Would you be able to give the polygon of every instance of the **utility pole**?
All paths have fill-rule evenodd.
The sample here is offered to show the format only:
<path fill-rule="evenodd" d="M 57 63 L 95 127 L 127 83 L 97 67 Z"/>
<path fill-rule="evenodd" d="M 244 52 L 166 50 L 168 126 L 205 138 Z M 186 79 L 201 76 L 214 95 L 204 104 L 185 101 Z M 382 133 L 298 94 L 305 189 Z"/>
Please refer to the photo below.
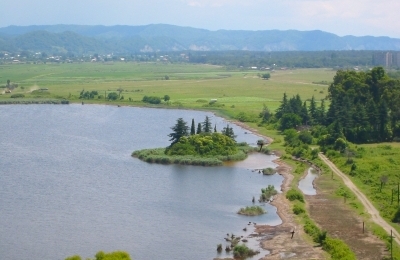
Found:
<path fill-rule="evenodd" d="M 391 240 L 390 238 L 391 248 L 391 260 L 393 260 L 393 240 L 392 229 L 391 231 L 391 238 L 390 236 Z"/>

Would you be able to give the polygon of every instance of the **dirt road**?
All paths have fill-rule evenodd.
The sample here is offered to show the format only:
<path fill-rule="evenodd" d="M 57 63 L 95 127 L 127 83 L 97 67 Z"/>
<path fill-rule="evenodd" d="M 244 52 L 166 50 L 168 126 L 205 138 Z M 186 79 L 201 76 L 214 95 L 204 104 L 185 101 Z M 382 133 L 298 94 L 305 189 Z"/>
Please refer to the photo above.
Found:
<path fill-rule="evenodd" d="M 341 178 L 346 186 L 354 193 L 364 206 L 367 211 L 371 216 L 373 221 L 380 226 L 390 235 L 391 230 L 392 230 L 395 242 L 400 245 L 400 234 L 392 227 L 380 216 L 378 211 L 366 197 L 354 184 L 351 180 L 332 163 L 327 157 L 320 153 L 319 156 L 331 169 L 331 170 Z"/>

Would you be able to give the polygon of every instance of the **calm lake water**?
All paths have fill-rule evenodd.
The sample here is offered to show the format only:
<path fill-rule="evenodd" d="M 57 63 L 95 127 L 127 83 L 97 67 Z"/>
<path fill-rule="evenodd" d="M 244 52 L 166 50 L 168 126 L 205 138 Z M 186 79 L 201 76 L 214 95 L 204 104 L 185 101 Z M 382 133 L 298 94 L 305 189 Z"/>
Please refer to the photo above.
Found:
<path fill-rule="evenodd" d="M 210 113 L 191 111 L 88 105 L 10 105 L 0 107 L 0 259 L 19 259 L 39 260 L 46 259 L 61 259 L 79 253 L 83 258 L 92 257 L 100 250 L 106 251 L 123 250 L 129 252 L 134 260 L 161 259 L 211 259 L 217 256 L 216 245 L 222 242 L 227 233 L 239 233 L 250 221 L 275 225 L 282 223 L 273 206 L 265 205 L 268 214 L 255 217 L 240 216 L 235 213 L 242 207 L 250 206 L 252 197 L 258 197 L 262 188 L 272 184 L 279 190 L 282 180 L 280 175 L 266 176 L 253 172 L 250 168 L 275 167 L 273 156 L 258 156 L 256 163 L 232 165 L 228 167 L 209 167 L 148 164 L 130 156 L 133 150 L 169 146 L 168 135 L 177 118 L 181 117 L 190 124 L 193 117 L 198 124 L 208 115 L 219 131 L 227 124 L 224 120 Z M 237 141 L 245 141 L 254 145 L 259 138 L 234 125 Z"/>

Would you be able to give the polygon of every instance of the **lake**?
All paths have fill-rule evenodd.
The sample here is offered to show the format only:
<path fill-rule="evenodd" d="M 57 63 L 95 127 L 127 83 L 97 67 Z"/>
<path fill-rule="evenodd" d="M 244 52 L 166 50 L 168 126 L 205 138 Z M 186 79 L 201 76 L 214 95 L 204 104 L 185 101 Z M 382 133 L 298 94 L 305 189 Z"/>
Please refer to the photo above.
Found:
<path fill-rule="evenodd" d="M 61 259 L 79 253 L 83 258 L 92 257 L 100 250 L 107 251 L 126 250 L 134 260 L 155 259 L 211 259 L 217 256 L 216 247 L 218 243 L 224 244 L 225 233 L 239 233 L 249 221 L 274 225 L 282 223 L 274 206 L 266 205 L 267 214 L 255 217 L 241 216 L 235 213 L 242 207 L 250 206 L 252 197 L 258 198 L 261 189 L 271 184 L 279 189 L 283 178 L 279 175 L 267 176 L 251 171 L 252 168 L 275 167 L 274 156 L 255 155 L 251 163 L 240 163 L 222 167 L 209 167 L 148 164 L 130 156 L 134 150 L 169 146 L 170 129 L 180 116 L 190 125 L 193 117 L 198 124 L 207 114 L 220 132 L 227 122 L 211 113 L 195 111 L 123 107 L 97 105 L 14 105 L 0 106 L 0 255 L 2 259 L 28 259 L 32 260 Z M 238 142 L 245 141 L 255 146 L 260 138 L 232 124 Z"/>

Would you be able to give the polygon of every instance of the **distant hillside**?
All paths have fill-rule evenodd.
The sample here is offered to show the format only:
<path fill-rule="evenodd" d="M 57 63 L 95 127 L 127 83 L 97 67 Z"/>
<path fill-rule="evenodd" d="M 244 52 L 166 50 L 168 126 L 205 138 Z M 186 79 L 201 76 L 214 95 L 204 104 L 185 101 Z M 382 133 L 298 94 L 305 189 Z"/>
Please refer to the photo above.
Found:
<path fill-rule="evenodd" d="M 276 30 L 254 31 L 224 30 L 212 31 L 187 27 L 159 24 L 154 25 L 134 26 L 102 26 L 68 25 L 18 26 L 11 26 L 0 28 L 0 51 L 42 51 L 51 52 L 98 53 L 112 52 L 117 53 L 134 53 L 141 52 L 194 50 L 209 51 L 242 50 L 259 51 L 312 51 L 335 50 L 400 50 L 400 39 L 385 37 L 375 37 L 367 36 L 363 37 L 347 36 L 342 37 L 322 31 L 300 31 L 292 30 L 282 31 Z"/>

